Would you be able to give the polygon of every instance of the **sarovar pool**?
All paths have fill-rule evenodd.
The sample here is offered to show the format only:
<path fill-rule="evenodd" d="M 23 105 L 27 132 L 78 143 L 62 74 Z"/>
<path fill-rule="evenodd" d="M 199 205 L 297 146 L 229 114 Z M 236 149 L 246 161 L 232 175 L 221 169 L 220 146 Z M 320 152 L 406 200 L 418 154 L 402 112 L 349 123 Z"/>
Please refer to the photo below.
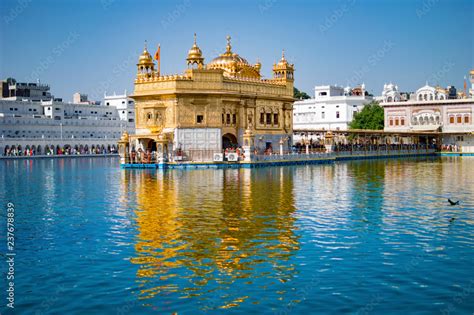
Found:
<path fill-rule="evenodd" d="M 15 263 L 14 268 L 15 314 L 238 314 L 291 314 L 356 313 L 367 314 L 410 313 L 473 314 L 474 307 L 474 157 L 448 158 L 444 157 L 343 162 L 329 165 L 269 167 L 257 169 L 163 170 L 121 170 L 117 158 L 91 158 L 0 161 L 0 194 L 2 202 L 2 253 L 6 253 L 7 203 L 14 204 L 15 222 Z M 7 256 L 3 254 L 2 309 L 6 311 Z M 450 207 L 447 198 L 460 201 L 459 205 Z"/>

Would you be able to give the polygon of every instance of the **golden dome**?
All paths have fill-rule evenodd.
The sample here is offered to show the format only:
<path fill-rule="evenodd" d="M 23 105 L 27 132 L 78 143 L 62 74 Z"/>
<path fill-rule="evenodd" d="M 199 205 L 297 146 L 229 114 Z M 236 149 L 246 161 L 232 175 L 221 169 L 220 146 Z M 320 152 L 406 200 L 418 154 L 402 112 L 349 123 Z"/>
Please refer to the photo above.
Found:
<path fill-rule="evenodd" d="M 201 49 L 197 46 L 196 39 L 196 32 L 194 35 L 194 43 L 192 47 L 188 52 L 188 56 L 187 59 L 188 65 L 193 64 L 203 65 L 204 59 L 202 56 L 202 52 Z"/>
<path fill-rule="evenodd" d="M 147 45 L 145 40 L 144 52 L 143 50 L 143 52 L 140 56 L 139 58 L 138 65 L 148 65 L 153 64 L 153 60 L 151 55 L 147 50 Z"/>
<path fill-rule="evenodd" d="M 278 69 L 291 68 L 292 70 L 293 66 L 293 65 L 288 63 L 288 62 L 285 57 L 284 53 L 285 53 L 283 49 L 282 54 L 282 56 L 280 60 L 277 64 L 274 65 L 274 69 Z"/>
<path fill-rule="evenodd" d="M 224 70 L 224 75 L 234 77 L 260 78 L 259 69 L 250 65 L 247 60 L 243 58 L 237 54 L 232 52 L 232 48 L 230 42 L 231 37 L 227 35 L 227 42 L 226 51 L 222 54 L 212 60 L 206 67 L 209 69 L 220 69 Z"/>

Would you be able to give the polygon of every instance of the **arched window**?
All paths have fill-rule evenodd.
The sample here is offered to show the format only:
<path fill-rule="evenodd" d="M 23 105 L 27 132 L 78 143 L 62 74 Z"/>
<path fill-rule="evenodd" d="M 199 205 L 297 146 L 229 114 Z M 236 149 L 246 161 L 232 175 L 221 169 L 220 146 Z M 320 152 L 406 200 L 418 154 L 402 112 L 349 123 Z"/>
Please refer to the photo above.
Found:
<path fill-rule="evenodd" d="M 152 113 L 148 113 L 147 116 L 148 121 L 149 120 L 152 119 Z"/>
<path fill-rule="evenodd" d="M 390 95 L 387 99 L 387 102 L 392 102 L 392 98 Z"/>
<path fill-rule="evenodd" d="M 421 95 L 420 93 L 418 98 L 420 102 L 421 100 L 422 102 L 423 98 L 422 93 Z"/>

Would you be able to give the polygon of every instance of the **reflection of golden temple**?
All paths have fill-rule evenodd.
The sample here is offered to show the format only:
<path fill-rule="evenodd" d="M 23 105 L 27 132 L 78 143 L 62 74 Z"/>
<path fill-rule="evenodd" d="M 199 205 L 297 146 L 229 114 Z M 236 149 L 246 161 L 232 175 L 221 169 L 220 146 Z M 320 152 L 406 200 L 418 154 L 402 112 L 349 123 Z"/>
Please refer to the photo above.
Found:
<path fill-rule="evenodd" d="M 140 285 L 141 298 L 150 298 L 157 294 L 175 292 L 183 297 L 204 296 L 209 289 L 208 283 L 218 283 L 225 296 L 225 288 L 239 279 L 248 278 L 248 285 L 252 285 L 252 279 L 256 277 L 265 277 L 284 282 L 292 278 L 295 271 L 293 266 L 289 263 L 289 258 L 299 249 L 298 240 L 293 231 L 294 218 L 291 214 L 295 211 L 291 169 L 265 169 L 258 173 L 249 169 L 229 170 L 217 172 L 204 171 L 151 173 L 145 172 L 132 173 L 137 195 L 138 208 L 136 212 L 136 221 L 139 233 L 136 248 L 137 257 L 131 259 L 132 263 L 138 264 L 137 279 Z M 222 300 L 222 308 L 235 306 L 248 298 L 240 296 L 229 297 Z M 277 271 L 266 274 L 260 265 L 265 263 L 270 264 Z M 178 279 L 187 279 L 188 286 L 177 285 Z"/>
<path fill-rule="evenodd" d="M 188 69 L 182 75 L 161 75 L 155 68 L 153 60 L 146 46 L 138 61 L 134 95 L 136 110 L 136 134 L 130 136 L 131 149 L 138 149 L 154 151 L 169 152 L 176 149 L 189 150 L 208 150 L 218 152 L 225 147 L 242 145 L 244 131 L 249 130 L 248 134 L 263 139 L 264 144 L 277 148 L 280 140 L 284 135 L 291 144 L 292 128 L 293 82 L 294 66 L 287 61 L 283 54 L 281 60 L 273 66 L 273 79 L 261 79 L 261 62 L 252 65 L 232 50 L 230 35 L 228 36 L 226 50 L 205 66 L 202 52 L 197 44 L 196 37 L 186 59 Z M 157 140 L 161 136 L 162 142 Z"/>

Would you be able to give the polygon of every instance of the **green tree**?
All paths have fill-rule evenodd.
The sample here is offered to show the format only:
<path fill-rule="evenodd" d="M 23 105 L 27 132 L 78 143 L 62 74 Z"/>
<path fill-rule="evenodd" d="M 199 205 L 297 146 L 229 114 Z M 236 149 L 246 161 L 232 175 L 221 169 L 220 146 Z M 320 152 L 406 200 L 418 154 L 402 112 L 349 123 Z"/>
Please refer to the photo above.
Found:
<path fill-rule="evenodd" d="M 384 110 L 376 100 L 364 106 L 365 107 L 358 113 L 356 113 L 352 121 L 349 125 L 349 129 L 359 129 L 382 130 L 384 127 Z"/>
<path fill-rule="evenodd" d="M 299 91 L 295 86 L 294 89 L 294 98 L 299 99 L 310 99 L 310 96 L 306 93 L 302 91 Z"/>

